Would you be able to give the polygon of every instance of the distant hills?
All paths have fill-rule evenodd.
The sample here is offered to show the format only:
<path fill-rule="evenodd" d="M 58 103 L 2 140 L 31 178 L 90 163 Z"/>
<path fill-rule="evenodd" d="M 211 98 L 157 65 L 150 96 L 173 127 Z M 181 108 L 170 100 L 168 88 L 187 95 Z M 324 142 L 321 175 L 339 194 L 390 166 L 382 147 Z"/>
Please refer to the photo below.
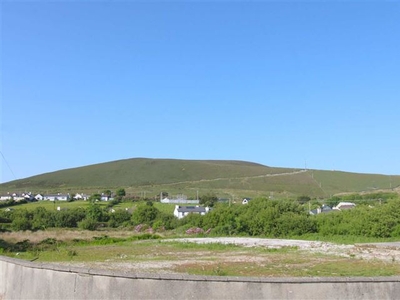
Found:
<path fill-rule="evenodd" d="M 186 194 L 190 197 L 197 193 L 213 192 L 222 196 L 235 196 L 240 197 L 249 196 L 268 196 L 277 197 L 307 195 L 314 197 L 327 197 L 338 193 L 357 192 L 370 192 L 378 190 L 397 190 L 400 185 L 400 176 L 394 176 L 374 174 L 363 174 L 335 171 L 311 170 L 271 167 L 255 163 L 242 161 L 203 160 L 154 159 L 142 158 L 133 158 L 56 171 L 0 184 L 0 193 L 29 191 L 34 192 L 83 192 L 94 192 L 122 187 L 132 194 L 145 193 L 154 197 L 162 191 L 172 194 Z"/>

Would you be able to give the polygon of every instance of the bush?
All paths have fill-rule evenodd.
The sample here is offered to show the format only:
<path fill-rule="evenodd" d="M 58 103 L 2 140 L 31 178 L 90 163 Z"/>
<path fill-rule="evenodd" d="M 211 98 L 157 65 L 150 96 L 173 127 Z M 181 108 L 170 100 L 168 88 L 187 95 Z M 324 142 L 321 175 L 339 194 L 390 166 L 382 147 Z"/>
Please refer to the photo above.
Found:
<path fill-rule="evenodd" d="M 137 207 L 132 216 L 132 220 L 134 224 L 146 224 L 151 226 L 160 214 L 159 210 L 152 205 L 149 205 L 145 204 L 147 205 L 142 205 Z"/>
<path fill-rule="evenodd" d="M 132 216 L 131 215 L 128 211 L 124 210 L 116 210 L 115 212 L 111 213 L 109 219 L 110 219 L 109 223 L 110 227 L 118 227 L 130 221 Z"/>
<path fill-rule="evenodd" d="M 97 227 L 98 223 L 94 220 L 89 218 L 87 218 L 79 222 L 78 223 L 78 227 L 85 230 L 92 230 L 92 231 L 97 229 Z"/>
<path fill-rule="evenodd" d="M 20 217 L 18 217 L 14 219 L 11 224 L 11 228 L 16 231 L 23 231 L 30 230 L 32 229 L 32 225 L 30 221 L 26 218 Z"/>

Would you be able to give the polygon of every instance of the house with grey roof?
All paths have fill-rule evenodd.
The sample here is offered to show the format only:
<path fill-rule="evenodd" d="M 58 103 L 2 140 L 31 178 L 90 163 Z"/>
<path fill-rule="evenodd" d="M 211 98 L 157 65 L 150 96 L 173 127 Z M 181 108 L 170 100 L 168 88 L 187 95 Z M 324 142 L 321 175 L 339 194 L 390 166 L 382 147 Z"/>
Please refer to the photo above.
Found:
<path fill-rule="evenodd" d="M 12 200 L 12 195 L 8 194 L 4 195 L 1 195 L 0 197 L 0 201 L 3 201 Z"/>
<path fill-rule="evenodd" d="M 333 211 L 331 207 L 327 205 L 323 204 L 322 206 L 315 209 L 309 211 L 310 214 L 312 215 L 316 215 L 322 213 L 328 213 Z"/>
<path fill-rule="evenodd" d="M 174 212 L 174 216 L 180 219 L 190 214 L 197 214 L 204 215 L 208 213 L 210 209 L 209 207 L 193 206 L 182 206 L 176 205 L 175 208 Z"/>
<path fill-rule="evenodd" d="M 78 194 L 75 194 L 73 198 L 76 200 L 85 200 L 89 199 L 90 195 L 85 194 L 81 193 L 76 193 Z"/>
<path fill-rule="evenodd" d="M 44 199 L 44 196 L 43 195 L 39 193 L 40 194 L 38 194 L 35 196 L 33 197 L 37 200 L 40 201 Z"/>
<path fill-rule="evenodd" d="M 336 206 L 332 208 L 335 210 L 345 210 L 352 209 L 356 207 L 356 204 L 351 202 L 341 202 Z"/>
<path fill-rule="evenodd" d="M 70 195 L 68 194 L 63 194 L 60 193 L 56 194 L 48 194 L 43 196 L 43 200 L 54 201 L 66 201 L 70 200 Z"/>

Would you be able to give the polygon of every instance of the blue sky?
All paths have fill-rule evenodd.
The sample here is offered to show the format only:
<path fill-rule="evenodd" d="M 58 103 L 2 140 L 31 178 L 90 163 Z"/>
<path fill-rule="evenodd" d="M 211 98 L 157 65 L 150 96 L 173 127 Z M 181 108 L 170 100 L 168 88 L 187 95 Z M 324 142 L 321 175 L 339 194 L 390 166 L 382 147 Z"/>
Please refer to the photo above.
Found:
<path fill-rule="evenodd" d="M 309 2 L 245 1 L 153 1 L 148 3 L 143 1 L 11 1 L 1 3 L 1 183 L 57 170 L 133 157 L 196 159 L 246 160 L 270 166 L 317 169 L 400 175 L 400 125 L 400 3 L 385 1 L 356 2 L 338 1 Z"/>

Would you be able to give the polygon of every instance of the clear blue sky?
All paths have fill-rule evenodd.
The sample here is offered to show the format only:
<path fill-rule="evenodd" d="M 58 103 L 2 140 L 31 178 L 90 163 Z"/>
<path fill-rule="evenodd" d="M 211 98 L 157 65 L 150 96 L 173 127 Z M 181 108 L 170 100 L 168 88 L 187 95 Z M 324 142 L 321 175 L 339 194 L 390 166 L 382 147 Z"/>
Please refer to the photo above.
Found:
<path fill-rule="evenodd" d="M 329 1 L 318 2 L 238 1 L 153 1 L 149 3 L 138 1 L 2 1 L 1 6 L 1 183 L 57 170 L 134 157 L 195 159 L 245 160 L 277 167 L 307 168 L 400 175 L 400 2 L 376 1 L 365 2 Z"/>

